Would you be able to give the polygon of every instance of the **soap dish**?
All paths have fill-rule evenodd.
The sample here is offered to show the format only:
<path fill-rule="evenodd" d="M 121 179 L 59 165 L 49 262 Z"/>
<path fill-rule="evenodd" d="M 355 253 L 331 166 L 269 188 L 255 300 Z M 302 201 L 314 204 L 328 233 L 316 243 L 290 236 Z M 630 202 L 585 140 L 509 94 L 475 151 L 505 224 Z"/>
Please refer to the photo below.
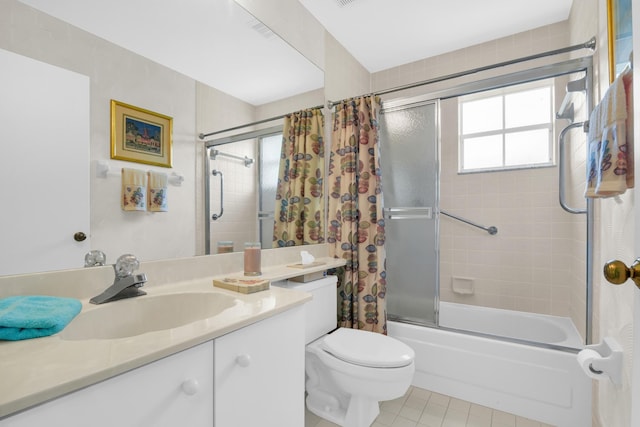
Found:
<path fill-rule="evenodd" d="M 213 286 L 245 294 L 253 293 L 270 289 L 270 281 L 263 279 L 228 278 L 224 278 L 222 279 L 213 279 Z"/>
<path fill-rule="evenodd" d="M 466 277 L 459 277 L 453 276 L 451 284 L 452 286 L 452 291 L 457 294 L 466 295 L 474 295 L 474 279 Z"/>

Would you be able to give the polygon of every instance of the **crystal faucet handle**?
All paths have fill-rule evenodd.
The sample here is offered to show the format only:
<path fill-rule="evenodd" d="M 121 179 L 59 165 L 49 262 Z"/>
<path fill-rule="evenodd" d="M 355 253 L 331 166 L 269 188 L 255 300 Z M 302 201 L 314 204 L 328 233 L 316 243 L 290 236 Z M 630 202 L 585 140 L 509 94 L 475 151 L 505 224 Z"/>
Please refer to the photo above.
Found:
<path fill-rule="evenodd" d="M 115 273 L 118 278 L 122 278 L 131 276 L 135 270 L 139 268 L 139 262 L 135 256 L 131 254 L 124 254 L 119 257 L 116 262 L 114 266 Z"/>
<path fill-rule="evenodd" d="M 84 266 L 87 267 L 100 266 L 104 266 L 106 263 L 106 257 L 105 253 L 99 250 L 90 250 L 85 256 L 85 262 Z"/>

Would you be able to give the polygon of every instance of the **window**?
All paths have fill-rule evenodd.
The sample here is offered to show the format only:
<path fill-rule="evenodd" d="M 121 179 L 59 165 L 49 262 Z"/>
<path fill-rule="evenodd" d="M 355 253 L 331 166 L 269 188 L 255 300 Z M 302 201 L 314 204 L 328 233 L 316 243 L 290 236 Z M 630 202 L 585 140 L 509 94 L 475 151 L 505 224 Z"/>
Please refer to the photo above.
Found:
<path fill-rule="evenodd" d="M 282 132 L 274 134 L 266 135 L 259 138 L 259 190 L 260 188 L 258 214 L 260 238 L 263 249 L 269 249 L 273 247 L 275 202 L 280 164 L 280 159 L 282 143 Z"/>
<path fill-rule="evenodd" d="M 505 170 L 553 165 L 553 80 L 546 80 L 475 94 L 459 98 L 459 172 L 471 172 L 491 170 Z"/>

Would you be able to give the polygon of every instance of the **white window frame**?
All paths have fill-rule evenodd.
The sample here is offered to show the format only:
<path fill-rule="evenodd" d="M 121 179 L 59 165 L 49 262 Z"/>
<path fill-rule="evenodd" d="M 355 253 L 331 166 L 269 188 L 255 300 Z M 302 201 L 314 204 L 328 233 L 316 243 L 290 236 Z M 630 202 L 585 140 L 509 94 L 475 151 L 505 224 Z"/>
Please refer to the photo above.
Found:
<path fill-rule="evenodd" d="M 459 124 L 458 131 L 458 173 L 462 174 L 492 171 L 502 171 L 549 167 L 555 166 L 555 149 L 554 126 L 555 122 L 553 114 L 555 105 L 554 96 L 554 77 L 543 80 L 519 84 L 460 97 L 458 101 Z M 505 124 L 506 118 L 505 99 L 507 95 L 536 89 L 546 87 L 550 90 L 549 115 L 549 121 L 541 124 L 506 128 Z M 505 165 L 506 147 L 505 138 L 507 134 L 540 129 L 548 129 L 548 147 L 549 157 L 548 161 L 516 165 Z M 502 103 L 502 127 L 495 130 L 463 134 L 463 104 L 465 103 L 493 97 L 501 97 Z M 502 135 L 502 166 L 478 168 L 464 168 L 464 138 L 491 136 L 493 135 Z"/>

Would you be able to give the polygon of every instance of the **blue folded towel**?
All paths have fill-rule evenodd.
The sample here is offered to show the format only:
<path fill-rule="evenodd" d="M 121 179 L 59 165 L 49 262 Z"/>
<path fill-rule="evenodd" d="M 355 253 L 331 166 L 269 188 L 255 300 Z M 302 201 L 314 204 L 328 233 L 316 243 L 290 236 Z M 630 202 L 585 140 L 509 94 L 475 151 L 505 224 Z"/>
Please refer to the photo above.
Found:
<path fill-rule="evenodd" d="M 52 335 L 60 331 L 81 311 L 82 305 L 79 300 L 69 298 L 46 296 L 35 296 L 17 296 L 0 299 L 0 340 L 21 340 Z"/>

